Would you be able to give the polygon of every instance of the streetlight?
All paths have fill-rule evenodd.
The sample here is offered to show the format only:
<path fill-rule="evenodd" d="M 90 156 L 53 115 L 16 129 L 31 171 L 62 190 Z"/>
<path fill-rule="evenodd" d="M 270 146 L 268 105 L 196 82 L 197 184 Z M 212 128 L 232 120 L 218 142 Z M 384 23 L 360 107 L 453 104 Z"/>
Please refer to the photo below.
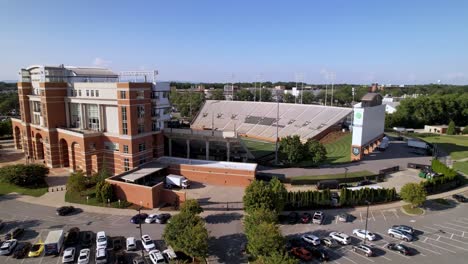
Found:
<path fill-rule="evenodd" d="M 142 229 L 141 220 L 138 216 L 139 221 L 138 224 L 139 225 L 135 228 L 139 229 L 140 233 L 140 239 L 142 239 Z M 140 215 L 141 209 L 144 207 L 140 206 L 137 210 L 138 211 L 138 215 Z M 141 249 L 142 257 L 144 257 L 144 253 L 143 246 Z M 143 244 L 143 241 L 142 242 Z"/>
<path fill-rule="evenodd" d="M 279 98 L 278 94 L 279 90 L 276 90 L 276 94 L 277 108 L 276 128 L 276 132 L 275 149 L 275 165 L 278 165 L 278 152 L 279 130 Z"/>
<path fill-rule="evenodd" d="M 365 202 L 367 203 L 367 209 L 366 218 L 365 227 L 365 231 L 364 246 L 366 243 L 368 231 L 367 229 L 368 227 L 368 218 L 369 210 L 370 202 L 366 200 Z"/>

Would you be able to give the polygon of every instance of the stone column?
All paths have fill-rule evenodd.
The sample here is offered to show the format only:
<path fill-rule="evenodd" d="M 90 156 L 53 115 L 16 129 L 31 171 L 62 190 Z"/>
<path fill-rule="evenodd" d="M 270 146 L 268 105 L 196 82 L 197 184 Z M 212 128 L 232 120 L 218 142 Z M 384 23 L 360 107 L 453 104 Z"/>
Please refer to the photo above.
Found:
<path fill-rule="evenodd" d="M 206 140 L 206 160 L 209 160 L 209 140 Z"/>

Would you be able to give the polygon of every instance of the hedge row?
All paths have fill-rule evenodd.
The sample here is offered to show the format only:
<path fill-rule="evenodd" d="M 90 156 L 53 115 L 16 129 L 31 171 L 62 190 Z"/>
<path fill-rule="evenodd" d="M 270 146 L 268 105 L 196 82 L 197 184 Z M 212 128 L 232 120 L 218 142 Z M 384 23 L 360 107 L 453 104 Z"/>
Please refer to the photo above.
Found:
<path fill-rule="evenodd" d="M 329 189 L 322 191 L 305 191 L 289 192 L 287 193 L 286 204 L 285 206 L 286 210 L 311 209 L 322 208 L 331 206 L 331 193 Z"/>
<path fill-rule="evenodd" d="M 43 165 L 39 164 L 31 164 L 27 165 L 23 164 L 17 164 L 15 165 L 10 165 L 0 168 L 0 182 L 10 183 L 18 186 L 27 187 L 38 187 L 46 185 L 45 178 L 48 173 L 49 173 L 49 169 Z"/>
<path fill-rule="evenodd" d="M 384 174 L 379 174 L 375 175 L 365 176 L 351 177 L 335 179 L 340 183 L 352 183 L 361 181 L 366 180 L 376 181 L 379 182 L 384 180 L 385 176 Z M 304 179 L 296 180 L 292 178 L 288 180 L 291 184 L 292 185 L 307 185 L 316 184 L 320 181 L 326 180 L 328 179 L 312 179 L 314 178 L 308 179 Z M 330 180 L 332 179 L 331 177 Z"/>
<path fill-rule="evenodd" d="M 444 164 L 438 160 L 434 159 L 432 162 L 432 170 L 438 173 L 443 174 L 443 176 L 433 179 L 422 182 L 421 181 L 421 185 L 426 189 L 427 193 L 431 194 L 438 193 L 450 190 L 455 188 L 464 184 L 466 179 L 462 175 L 458 175 L 456 171 L 448 167 Z"/>

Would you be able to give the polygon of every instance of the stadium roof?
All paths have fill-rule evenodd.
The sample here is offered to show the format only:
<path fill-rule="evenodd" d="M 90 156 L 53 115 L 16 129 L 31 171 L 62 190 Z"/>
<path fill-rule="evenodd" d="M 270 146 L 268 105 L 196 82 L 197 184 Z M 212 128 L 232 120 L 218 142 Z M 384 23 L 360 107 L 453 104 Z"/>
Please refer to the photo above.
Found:
<path fill-rule="evenodd" d="M 315 137 L 328 128 L 343 121 L 354 110 L 351 108 L 335 107 L 314 105 L 262 102 L 234 101 L 221 101 L 207 100 L 198 114 L 191 126 L 194 129 L 202 129 L 226 131 L 234 131 L 240 135 L 271 141 L 275 141 L 277 127 L 280 138 L 292 135 L 298 135 L 304 140 Z M 279 104 L 279 119 L 277 123 L 277 112 Z"/>

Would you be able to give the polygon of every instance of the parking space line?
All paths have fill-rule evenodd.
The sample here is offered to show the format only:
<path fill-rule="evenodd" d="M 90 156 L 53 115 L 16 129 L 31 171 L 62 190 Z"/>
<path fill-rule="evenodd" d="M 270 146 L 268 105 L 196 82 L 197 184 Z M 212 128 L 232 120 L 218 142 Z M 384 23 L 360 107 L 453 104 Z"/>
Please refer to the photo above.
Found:
<path fill-rule="evenodd" d="M 467 251 L 468 251 L 468 249 L 457 246 L 454 245 L 446 242 L 442 241 L 439 240 L 440 236 L 439 237 L 436 241 L 440 243 L 441 243 L 457 248 Z M 428 239 L 434 240 L 436 239 L 430 238 Z"/>
<path fill-rule="evenodd" d="M 458 227 L 464 229 L 468 229 L 468 227 L 466 226 L 462 226 L 447 222 L 444 223 L 446 224 Z"/>
<path fill-rule="evenodd" d="M 375 245 L 375 244 L 373 245 L 379 247 L 383 249 L 387 252 L 387 251 L 402 257 L 404 257 L 408 259 L 411 259 L 407 256 L 403 255 L 399 253 L 397 253 L 393 251 L 386 248 L 386 246 L 390 243 L 386 243 L 385 246 Z"/>
<path fill-rule="evenodd" d="M 382 215 L 383 216 L 385 221 L 387 221 L 387 220 L 383 212 L 384 211 L 380 211 Z"/>
<path fill-rule="evenodd" d="M 391 211 L 394 213 L 397 218 L 399 218 L 398 214 L 397 214 L 396 210 Z"/>
<path fill-rule="evenodd" d="M 366 257 L 358 253 L 353 251 L 352 249 L 351 251 L 352 253 L 359 256 L 372 262 L 376 262 L 368 257 Z"/>
<path fill-rule="evenodd" d="M 372 217 L 374 221 L 376 221 L 374 216 L 372 212 L 373 211 L 370 212 Z"/>
<path fill-rule="evenodd" d="M 406 245 L 409 245 L 420 248 L 421 249 L 426 250 L 438 255 L 442 255 L 441 253 L 431 250 L 425 247 L 420 246 L 413 243 L 406 243 Z M 401 242 L 402 245 L 405 242 Z"/>
<path fill-rule="evenodd" d="M 440 248 L 441 249 L 455 254 L 456 252 L 445 248 L 434 244 L 422 241 L 420 242 L 430 245 L 434 247 Z"/>
<path fill-rule="evenodd" d="M 454 220 L 454 222 L 462 224 L 468 225 L 468 223 L 464 221 L 458 220 Z"/>
<path fill-rule="evenodd" d="M 346 259 L 355 264 L 359 264 L 358 263 L 349 258 L 344 255 L 342 255 L 338 254 L 333 251 L 328 251 L 329 253 L 335 255 L 339 257 L 342 257 Z"/>
<path fill-rule="evenodd" d="M 441 228 L 451 229 L 459 232 L 463 232 L 463 230 L 459 230 L 451 227 L 444 226 L 437 224 L 433 224 L 436 226 L 443 227 Z"/>

